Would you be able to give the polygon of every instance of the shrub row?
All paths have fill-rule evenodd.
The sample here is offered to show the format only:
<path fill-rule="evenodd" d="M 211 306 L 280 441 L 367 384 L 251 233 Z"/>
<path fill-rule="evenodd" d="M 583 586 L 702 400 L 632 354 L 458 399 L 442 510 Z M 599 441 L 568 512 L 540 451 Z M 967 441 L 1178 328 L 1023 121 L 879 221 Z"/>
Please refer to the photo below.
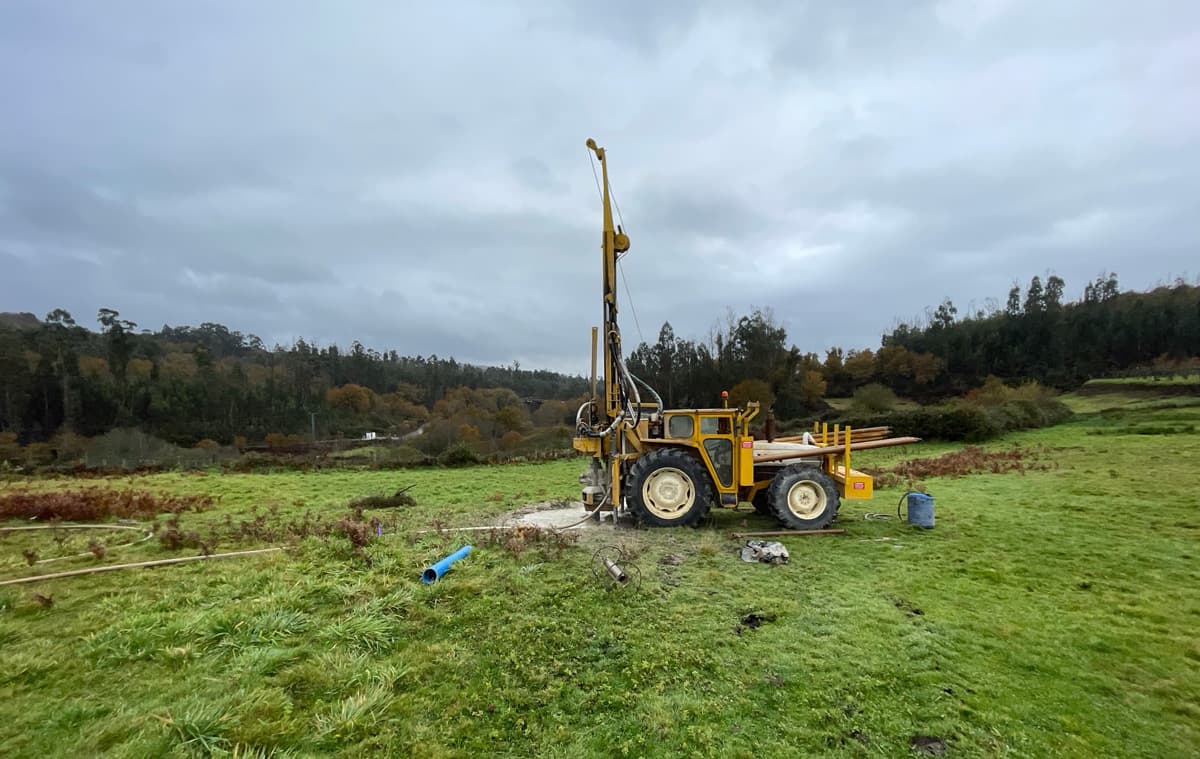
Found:
<path fill-rule="evenodd" d="M 979 404 L 961 399 L 911 410 L 893 411 L 875 414 L 852 413 L 835 419 L 842 424 L 854 427 L 890 426 L 896 435 L 910 435 L 922 438 L 952 441 L 979 442 L 997 437 L 1010 431 L 1048 426 L 1064 421 L 1071 416 L 1070 410 L 1059 400 L 1052 398 L 1013 399 L 994 404 Z"/>

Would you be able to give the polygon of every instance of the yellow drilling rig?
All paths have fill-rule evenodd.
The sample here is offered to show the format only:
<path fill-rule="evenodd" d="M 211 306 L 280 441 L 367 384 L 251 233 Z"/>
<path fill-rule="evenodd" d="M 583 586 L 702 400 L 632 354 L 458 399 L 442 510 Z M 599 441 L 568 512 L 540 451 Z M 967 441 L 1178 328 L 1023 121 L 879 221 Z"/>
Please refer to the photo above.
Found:
<path fill-rule="evenodd" d="M 591 456 L 589 467 L 580 477 L 584 509 L 598 518 L 605 512 L 628 513 L 650 526 L 695 526 L 715 504 L 731 509 L 746 501 L 788 529 L 822 529 L 836 518 L 841 499 L 871 499 L 874 482 L 869 475 L 851 468 L 851 451 L 917 442 L 917 437 L 892 437 L 890 428 L 851 429 L 822 425 L 801 436 L 755 439 L 749 424 L 760 412 L 759 402 L 749 402 L 742 408 L 729 408 L 727 391 L 721 408 L 665 409 L 661 398 L 648 384 L 630 373 L 624 360 L 618 323 L 617 262 L 630 249 L 630 239 L 613 220 L 606 151 L 591 138 L 585 143 L 601 166 L 603 219 L 602 272 L 603 399 L 597 391 L 598 328 L 592 328 L 591 398 L 577 410 L 574 449 Z"/>

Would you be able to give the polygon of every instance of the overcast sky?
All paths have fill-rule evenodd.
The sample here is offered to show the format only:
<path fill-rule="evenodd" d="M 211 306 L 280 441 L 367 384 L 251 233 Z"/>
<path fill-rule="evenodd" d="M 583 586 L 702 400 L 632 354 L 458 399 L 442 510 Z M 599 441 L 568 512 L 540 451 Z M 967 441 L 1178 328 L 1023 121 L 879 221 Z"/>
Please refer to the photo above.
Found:
<path fill-rule="evenodd" d="M 612 183 L 633 244 L 623 266 L 622 328 L 630 351 L 642 336 L 652 342 L 666 319 L 680 336 L 703 338 L 722 314 L 769 307 L 800 349 L 875 347 L 897 318 L 911 319 L 949 295 L 961 309 L 1004 297 L 1013 280 L 1057 272 L 1073 300 L 1101 270 L 1117 271 L 1124 289 L 1200 274 L 1200 3 L 1187 1 L 756 2 L 651 3 L 463 2 L 220 2 L 3 0 L 0 20 L 0 311 L 47 312 L 61 305 L 92 327 L 98 307 L 114 307 L 144 328 L 216 321 L 272 343 L 361 341 L 376 349 L 587 373 L 590 327 L 600 319 L 599 201 L 584 142 L 592 136 L 609 151 Z"/>

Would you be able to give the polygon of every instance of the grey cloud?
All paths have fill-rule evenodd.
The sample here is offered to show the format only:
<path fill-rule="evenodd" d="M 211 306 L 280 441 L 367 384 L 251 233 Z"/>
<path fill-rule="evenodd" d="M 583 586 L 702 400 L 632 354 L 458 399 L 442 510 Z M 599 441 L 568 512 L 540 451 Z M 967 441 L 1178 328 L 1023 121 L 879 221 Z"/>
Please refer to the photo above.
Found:
<path fill-rule="evenodd" d="M 1003 296 L 1011 281 L 1055 269 L 1075 292 L 1101 269 L 1117 269 L 1125 286 L 1144 287 L 1187 268 L 1199 240 L 1200 100 L 1192 83 L 1200 48 L 1200 12 L 1188 6 L 1021 2 L 751 3 L 508 5 L 472 2 L 452 10 L 366 1 L 355 10 L 279 2 L 168 4 L 126 0 L 98 5 L 11 2 L 0 6 L 0 89 L 10 107 L 0 128 L 0 309 L 42 312 L 64 305 L 83 320 L 104 304 L 143 324 L 219 321 L 272 342 L 361 340 L 380 349 L 585 372 L 589 328 L 599 320 L 599 207 L 582 140 L 594 136 L 609 149 L 616 192 L 633 242 L 620 289 L 627 346 L 654 337 L 667 319 L 681 336 L 701 338 L 725 310 L 770 306 L 802 349 L 873 346 L 892 324 L 950 296 L 961 306 Z M 847 294 L 864 307 L 845 310 Z"/>
<path fill-rule="evenodd" d="M 770 222 L 769 215 L 755 205 L 752 200 L 732 190 L 715 177 L 711 183 L 683 184 L 666 177 L 650 177 L 626 203 L 632 204 L 641 220 L 638 225 L 652 228 L 655 235 L 670 239 L 688 239 L 693 236 L 717 237 L 741 241 L 761 233 Z"/>
<path fill-rule="evenodd" d="M 796 3 L 781 7 L 771 4 L 758 4 L 773 16 L 779 13 L 773 20 L 776 45 L 771 54 L 772 63 L 788 74 L 801 73 L 827 75 L 834 69 L 848 67 L 856 69 L 890 67 L 899 59 L 910 56 L 928 44 L 931 36 L 941 36 L 936 13 L 936 3 L 923 1 L 886 0 L 872 3 Z"/>

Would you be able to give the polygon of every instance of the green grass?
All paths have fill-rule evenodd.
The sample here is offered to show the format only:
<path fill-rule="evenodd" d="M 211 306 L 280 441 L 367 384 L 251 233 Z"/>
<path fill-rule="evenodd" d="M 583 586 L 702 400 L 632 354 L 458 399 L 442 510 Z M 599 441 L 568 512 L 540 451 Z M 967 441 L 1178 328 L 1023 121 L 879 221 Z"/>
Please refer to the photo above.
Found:
<path fill-rule="evenodd" d="M 730 530 L 770 526 L 754 514 L 722 512 L 700 530 L 598 531 L 561 554 L 533 547 L 519 555 L 476 539 L 476 550 L 435 585 L 419 583 L 421 568 L 462 544 L 453 535 L 409 535 L 438 519 L 455 525 L 484 524 L 527 502 L 575 497 L 580 461 L 470 469 L 254 474 L 169 474 L 84 482 L 39 479 L 28 487 L 128 486 L 217 496 L 216 510 L 183 516 L 182 528 L 202 531 L 226 518 L 247 519 L 276 505 L 288 519 L 305 510 L 324 516 L 344 514 L 347 500 L 412 484 L 417 507 L 397 509 L 388 533 L 367 548 L 371 566 L 352 556 L 345 541 L 309 539 L 284 554 L 96 575 L 0 589 L 0 756 L 404 755 L 409 756 L 904 756 L 915 735 L 937 736 L 955 756 L 1191 756 L 1200 753 L 1200 583 L 1198 503 L 1200 436 L 1139 434 L 1123 428 L 1191 425 L 1200 406 L 1176 398 L 1143 406 L 1088 408 L 1072 423 L 1008 436 L 983 447 L 1026 446 L 1050 469 L 927 480 L 937 506 L 937 527 L 928 532 L 862 517 L 867 511 L 893 512 L 902 489 L 882 489 L 873 502 L 846 502 L 840 522 L 847 536 L 786 539 L 792 561 L 783 567 L 742 563 Z M 608 542 L 624 545 L 644 575 L 638 592 L 607 591 L 591 580 L 591 552 Z M 949 444 L 923 444 L 860 455 L 855 464 L 878 466 L 955 449 Z M 172 554 L 152 542 L 95 559 L 54 562 L 36 572 Z M 0 543 L 4 577 L 31 573 L 18 556 L 34 537 Z M 776 615 L 756 630 L 738 625 L 751 612 Z M 56 546 L 47 538 L 38 553 L 49 557 Z M 33 594 L 53 597 L 47 609 Z"/>
<path fill-rule="evenodd" d="M 1091 379 L 1084 386 L 1122 385 L 1129 384 L 1146 385 L 1151 388 L 1162 385 L 1189 385 L 1200 384 L 1200 373 L 1192 373 L 1188 374 L 1168 374 L 1145 376 L 1138 376 L 1105 378 Z"/>
<path fill-rule="evenodd" d="M 427 457 L 417 449 L 407 444 L 393 444 L 379 443 L 373 445 L 361 446 L 341 451 L 335 451 L 327 454 L 329 459 L 351 463 L 372 463 L 401 465 L 419 463 L 423 462 Z"/>
<path fill-rule="evenodd" d="M 831 407 L 839 411 L 848 411 L 852 409 L 853 405 L 853 398 L 849 397 L 833 398 L 828 397 L 823 399 Z M 918 409 L 922 406 L 918 403 L 909 399 L 902 398 L 897 400 L 892 410 L 905 411 Z"/>
<path fill-rule="evenodd" d="M 1067 394 L 1059 397 L 1073 413 L 1085 415 L 1103 413 L 1114 418 L 1144 419 L 1151 420 L 1146 414 L 1151 413 L 1158 415 L 1152 420 L 1161 421 L 1169 421 L 1195 417 L 1200 411 L 1200 396 L 1175 396 L 1165 397 L 1158 395 L 1143 393 L 1107 392 L 1106 393 L 1082 395 L 1078 394 Z"/>

